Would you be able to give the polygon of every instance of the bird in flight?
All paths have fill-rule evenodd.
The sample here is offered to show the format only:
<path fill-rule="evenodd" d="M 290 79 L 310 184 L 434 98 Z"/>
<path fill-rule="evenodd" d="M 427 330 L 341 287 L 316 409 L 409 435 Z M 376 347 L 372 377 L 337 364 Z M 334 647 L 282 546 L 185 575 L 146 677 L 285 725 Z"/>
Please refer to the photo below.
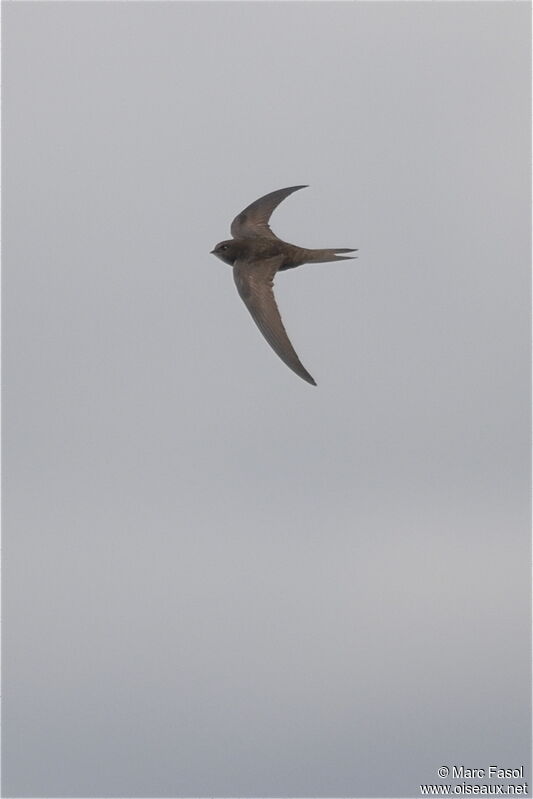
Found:
<path fill-rule="evenodd" d="M 282 241 L 272 231 L 268 223 L 275 208 L 290 194 L 308 186 L 300 185 L 277 190 L 265 195 L 248 206 L 233 220 L 230 230 L 233 238 L 218 243 L 211 252 L 225 263 L 232 266 L 234 279 L 238 291 L 256 324 L 268 343 L 285 364 L 309 384 L 316 385 L 315 381 L 302 364 L 287 335 L 273 294 L 273 284 L 276 273 L 308 263 L 318 263 L 350 259 L 354 256 L 343 256 L 337 254 L 357 251 L 349 248 L 317 249 L 307 249 Z"/>

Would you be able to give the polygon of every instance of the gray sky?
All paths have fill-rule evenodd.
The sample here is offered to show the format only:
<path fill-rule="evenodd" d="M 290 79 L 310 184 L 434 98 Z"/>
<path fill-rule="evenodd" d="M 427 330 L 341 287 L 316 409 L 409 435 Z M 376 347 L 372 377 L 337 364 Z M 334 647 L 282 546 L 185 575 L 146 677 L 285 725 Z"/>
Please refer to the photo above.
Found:
<path fill-rule="evenodd" d="M 436 782 L 439 765 L 526 767 L 530 748 L 529 279 L 530 5 L 525 3 L 5 3 L 3 5 L 4 401 L 4 796 L 418 796 L 420 782 Z M 303 246 L 360 247 L 359 260 L 301 267 L 277 277 L 277 296 L 291 340 L 319 386 L 313 389 L 288 370 L 263 341 L 235 290 L 230 269 L 208 253 L 239 210 L 265 192 L 302 182 L 311 186 L 284 201 L 271 221 L 277 234 Z"/>

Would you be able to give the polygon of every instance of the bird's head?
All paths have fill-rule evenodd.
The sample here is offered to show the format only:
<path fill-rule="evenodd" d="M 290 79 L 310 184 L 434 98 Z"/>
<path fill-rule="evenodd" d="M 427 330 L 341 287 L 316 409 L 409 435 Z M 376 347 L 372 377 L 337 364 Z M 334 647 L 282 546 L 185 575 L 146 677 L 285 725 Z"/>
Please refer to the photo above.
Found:
<path fill-rule="evenodd" d="M 240 253 L 239 243 L 234 239 L 219 242 L 211 252 L 213 254 L 228 265 L 233 265 Z"/>

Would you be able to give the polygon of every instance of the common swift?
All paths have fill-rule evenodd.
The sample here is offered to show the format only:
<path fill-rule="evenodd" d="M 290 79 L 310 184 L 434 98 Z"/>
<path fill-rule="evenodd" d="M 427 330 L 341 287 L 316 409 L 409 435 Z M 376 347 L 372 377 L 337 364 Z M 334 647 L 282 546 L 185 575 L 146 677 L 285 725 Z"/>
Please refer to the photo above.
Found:
<path fill-rule="evenodd" d="M 302 364 L 287 335 L 273 294 L 273 284 L 276 273 L 308 263 L 318 263 L 350 259 L 354 256 L 343 256 L 337 254 L 357 251 L 349 248 L 319 249 L 307 249 L 282 241 L 271 230 L 268 223 L 273 210 L 290 194 L 308 186 L 300 185 L 274 191 L 256 200 L 235 217 L 230 228 L 232 239 L 219 242 L 211 252 L 227 264 L 232 266 L 235 283 L 239 293 L 260 331 L 273 349 L 289 368 L 310 384 L 316 385 L 315 381 Z"/>

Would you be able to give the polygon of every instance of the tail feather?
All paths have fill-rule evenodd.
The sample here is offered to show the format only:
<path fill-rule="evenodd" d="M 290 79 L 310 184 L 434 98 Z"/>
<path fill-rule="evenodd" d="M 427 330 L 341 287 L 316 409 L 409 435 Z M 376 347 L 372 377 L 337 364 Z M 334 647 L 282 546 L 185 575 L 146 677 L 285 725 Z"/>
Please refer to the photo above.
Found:
<path fill-rule="evenodd" d="M 308 251 L 308 262 L 313 262 L 317 263 L 344 260 L 348 260 L 358 257 L 356 256 L 346 256 L 338 255 L 338 253 L 357 252 L 357 249 L 345 248 L 333 248 L 329 249 L 317 249 Z"/>

